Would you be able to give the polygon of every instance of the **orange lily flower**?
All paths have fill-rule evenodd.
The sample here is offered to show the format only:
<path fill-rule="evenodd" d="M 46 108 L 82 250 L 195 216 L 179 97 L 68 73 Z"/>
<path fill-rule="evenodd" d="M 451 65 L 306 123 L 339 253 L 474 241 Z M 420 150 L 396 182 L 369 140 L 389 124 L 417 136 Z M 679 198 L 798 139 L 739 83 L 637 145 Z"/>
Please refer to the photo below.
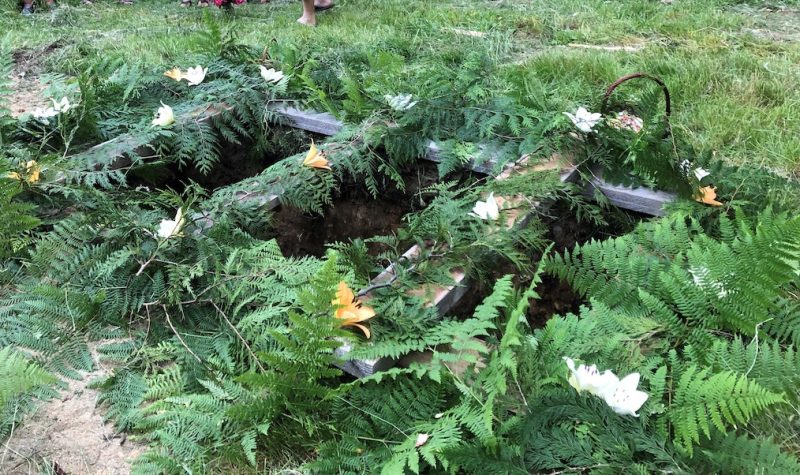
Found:
<path fill-rule="evenodd" d="M 329 163 L 322 152 L 318 151 L 318 150 L 313 141 L 308 153 L 302 164 L 311 168 L 324 169 L 331 170 Z"/>
<path fill-rule="evenodd" d="M 183 76 L 182 71 L 178 68 L 173 68 L 173 69 L 166 71 L 163 75 L 172 79 L 179 82 L 182 78 Z"/>
<path fill-rule="evenodd" d="M 26 163 L 26 174 L 24 177 L 17 172 L 9 172 L 7 175 L 8 178 L 17 180 L 21 181 L 25 181 L 30 184 L 35 183 L 39 181 L 40 177 L 41 168 L 36 161 L 32 160 Z"/>
<path fill-rule="evenodd" d="M 694 198 L 698 202 L 718 207 L 724 204 L 716 200 L 717 195 L 716 192 L 716 188 L 712 186 L 705 186 L 707 187 L 702 187 L 698 190 L 699 194 Z"/>
<path fill-rule="evenodd" d="M 336 298 L 331 302 L 335 309 L 334 316 L 338 319 L 342 320 L 341 325 L 343 327 L 351 326 L 356 327 L 362 331 L 366 338 L 370 338 L 371 334 L 369 328 L 361 323 L 375 316 L 375 313 L 373 309 L 362 304 L 355 296 L 352 290 L 348 288 L 345 282 L 340 282 L 336 294 Z"/>

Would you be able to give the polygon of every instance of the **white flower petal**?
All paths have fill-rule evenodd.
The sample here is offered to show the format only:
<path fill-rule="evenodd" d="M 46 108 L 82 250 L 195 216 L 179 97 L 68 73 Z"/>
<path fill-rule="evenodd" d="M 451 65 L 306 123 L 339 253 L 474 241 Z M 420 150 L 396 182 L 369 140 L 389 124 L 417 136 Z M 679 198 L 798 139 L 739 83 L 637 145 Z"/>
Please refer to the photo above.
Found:
<path fill-rule="evenodd" d="M 564 112 L 578 129 L 585 133 L 591 133 L 593 129 L 602 119 L 602 115 L 599 113 L 591 113 L 585 107 L 579 107 L 574 115 L 568 112 Z"/>
<path fill-rule="evenodd" d="M 413 97 L 411 94 L 399 94 L 394 96 L 387 94 L 384 97 L 384 98 L 392 109 L 399 111 L 405 111 L 410 109 L 416 105 L 418 101 L 412 101 Z"/>
<path fill-rule="evenodd" d="M 636 389 L 638 385 L 640 377 L 639 373 L 633 373 L 628 375 L 619 382 L 613 390 L 608 389 L 603 397 L 608 406 L 618 414 L 638 417 L 637 412 L 650 396 L 646 393 Z"/>
<path fill-rule="evenodd" d="M 430 436 L 426 433 L 419 433 L 417 437 L 415 443 L 415 447 L 420 447 L 424 445 L 428 440 Z"/>
<path fill-rule="evenodd" d="M 569 384 L 579 392 L 586 391 L 595 395 L 602 396 L 606 392 L 618 385 L 619 381 L 616 375 L 612 372 L 608 370 L 600 373 L 595 365 L 590 366 L 582 365 L 576 368 L 574 361 L 570 358 L 564 357 L 565 361 L 572 374 L 568 380 Z"/>
<path fill-rule="evenodd" d="M 157 232 L 158 238 L 167 239 L 178 235 L 185 223 L 182 208 L 179 208 L 176 213 L 175 219 L 171 220 L 165 219 L 160 222 L 158 231 Z"/>
<path fill-rule="evenodd" d="M 694 174 L 698 181 L 700 181 L 707 176 L 711 175 L 710 174 L 709 172 L 699 167 L 694 169 Z"/>
<path fill-rule="evenodd" d="M 187 81 L 190 86 L 194 86 L 198 85 L 202 83 L 205 77 L 208 69 L 198 65 L 195 68 L 189 67 L 187 71 L 182 78 L 187 80 Z"/>
<path fill-rule="evenodd" d="M 269 83 L 277 83 L 281 81 L 285 77 L 284 73 L 273 68 L 267 69 L 265 66 L 261 65 L 259 66 L 261 75 L 264 80 Z"/>
<path fill-rule="evenodd" d="M 499 217 L 499 207 L 497 202 L 492 193 L 491 192 L 485 201 L 477 201 L 473 208 L 472 214 L 484 220 L 489 220 L 496 221 Z"/>
<path fill-rule="evenodd" d="M 56 101 L 55 99 L 51 99 L 53 105 L 52 109 L 57 113 L 62 113 L 66 112 L 72 108 L 72 106 L 69 101 L 67 97 L 63 97 L 60 101 Z"/>
<path fill-rule="evenodd" d="M 161 107 L 158 108 L 156 116 L 151 123 L 154 125 L 165 127 L 170 125 L 174 123 L 175 121 L 174 113 L 171 107 L 161 102 Z"/>

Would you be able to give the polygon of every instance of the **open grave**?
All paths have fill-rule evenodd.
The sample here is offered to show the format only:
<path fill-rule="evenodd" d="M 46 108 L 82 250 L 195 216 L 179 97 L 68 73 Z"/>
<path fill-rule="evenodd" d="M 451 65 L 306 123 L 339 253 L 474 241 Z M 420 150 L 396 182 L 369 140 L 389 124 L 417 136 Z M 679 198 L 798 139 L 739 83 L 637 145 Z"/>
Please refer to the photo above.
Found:
<path fill-rule="evenodd" d="M 285 256 L 322 256 L 330 244 L 392 234 L 400 227 L 405 214 L 424 208 L 427 204 L 418 192 L 439 180 L 436 164 L 440 159 L 440 148 L 431 141 L 426 150 L 425 161 L 418 162 L 415 169 L 404 171 L 405 191 L 388 184 L 378 196 L 372 196 L 360 183 L 343 183 L 321 215 L 308 213 L 281 204 L 279 187 L 269 193 L 261 191 L 236 195 L 235 201 L 254 201 L 262 210 L 271 212 L 270 224 L 257 232 L 259 238 L 275 238 Z M 241 146 L 228 149 L 215 171 L 210 174 L 166 164 L 144 165 L 132 175 L 133 184 L 179 189 L 190 180 L 197 182 L 211 193 L 257 174 L 288 155 L 302 152 L 306 136 L 293 130 L 299 130 L 320 140 L 341 130 L 342 124 L 330 115 L 283 107 L 277 110 L 285 120 L 276 133 L 295 134 L 294 146 L 259 155 L 249 154 Z M 422 298 L 442 316 L 470 315 L 491 289 L 478 287 L 467 278 L 468 269 L 456 267 L 448 269 L 452 280 L 449 285 L 426 285 L 408 294 Z M 515 175 L 535 175 L 558 170 L 559 181 L 570 182 L 579 180 L 578 171 L 568 160 L 556 156 L 544 164 L 529 164 L 524 158 L 506 167 L 496 174 L 495 163 L 469 164 L 466 171 L 457 173 L 458 179 L 465 183 L 481 180 L 503 180 Z M 587 185 L 586 193 L 591 194 L 596 188 L 606 195 L 612 204 L 648 215 L 660 215 L 662 205 L 674 199 L 673 195 L 652 190 L 613 186 L 594 176 Z M 542 300 L 528 309 L 528 322 L 535 327 L 542 326 L 550 315 L 576 311 L 583 302 L 567 285 L 553 278 L 546 278 L 541 285 Z M 399 359 L 388 358 L 361 360 L 347 358 L 352 346 L 343 341 L 336 353 L 343 359 L 342 369 L 351 376 L 362 377 L 400 365 L 423 361 L 430 356 L 425 352 L 408 354 Z M 573 219 L 566 218 L 559 204 L 547 201 L 538 204 L 538 210 L 553 217 L 546 223 L 559 250 L 568 248 L 592 235 L 583 233 Z M 524 197 L 504 196 L 504 226 L 509 228 L 527 225 L 527 216 L 514 204 Z M 392 284 L 396 274 L 394 263 L 388 263 L 383 272 L 379 273 L 361 293 L 362 300 L 367 301 L 372 297 L 370 289 Z M 121 445 L 99 420 L 103 439 L 116 458 L 138 453 L 141 449 L 130 442 L 123 451 Z M 70 385 L 71 395 L 53 403 L 56 411 L 68 400 L 96 402 L 96 391 L 84 386 L 74 388 Z M 407 242 L 408 247 L 402 257 L 412 264 L 425 250 Z M 213 216 L 194 216 L 201 232 L 213 226 Z M 370 253 L 375 254 L 385 249 L 370 243 Z M 92 471 L 98 467 L 93 461 L 90 468 L 82 458 L 79 462 Z M 39 417 L 50 415 L 46 404 Z M 115 146 L 113 142 L 100 145 L 107 150 Z M 27 463 L 24 455 L 15 459 L 17 463 Z M 34 434 L 24 440 L 40 437 Z M 120 164 L 130 163 L 123 158 Z"/>
<path fill-rule="evenodd" d="M 426 148 L 421 172 L 416 171 L 408 189 L 403 191 L 389 187 L 379 196 L 372 196 L 356 184 L 345 183 L 321 215 L 312 215 L 281 205 L 281 187 L 274 187 L 267 191 L 261 188 L 234 194 L 229 204 L 253 203 L 265 211 L 272 211 L 273 219 L 271 225 L 262 230 L 259 237 L 276 239 L 286 256 L 321 256 L 330 244 L 392 233 L 398 228 L 405 214 L 424 204 L 413 199 L 418 190 L 437 181 L 435 166 L 441 159 L 441 148 L 431 140 Z M 611 204 L 647 216 L 663 215 L 663 206 L 675 199 L 675 194 L 649 189 L 612 185 L 604 181 L 599 171 L 588 178 L 585 190 L 588 197 L 599 190 Z M 489 175 L 489 179 L 502 180 L 518 174 L 533 175 L 558 169 L 560 182 L 572 182 L 580 180 L 578 169 L 563 157 L 555 155 L 547 163 L 529 164 L 526 156 L 498 170 L 497 164 L 492 159 L 481 163 L 469 162 L 464 168 L 475 175 L 461 177 L 467 180 Z M 456 267 L 449 270 L 452 280 L 452 285 L 426 285 L 410 294 L 424 297 L 442 316 L 455 308 L 457 314 L 467 312 L 472 305 L 468 303 L 456 308 L 468 292 L 473 302 L 480 293 L 469 292 L 472 284 L 467 279 L 468 270 Z M 191 171 L 182 177 L 195 178 L 210 190 L 236 183 L 237 179 L 250 176 L 280 159 L 278 155 L 254 158 L 238 149 L 221 163 L 232 169 L 206 178 Z M 303 110 L 281 104 L 269 107 L 281 118 L 279 126 L 307 132 L 319 138 L 336 134 L 343 128 L 342 122 L 329 114 Z M 554 311 L 574 311 L 577 307 L 575 296 L 562 283 L 550 280 L 543 284 L 552 291 L 538 307 L 529 310 L 531 323 L 540 322 Z M 342 369 L 358 378 L 393 366 L 395 361 L 387 359 L 364 361 L 348 361 Z M 500 197 L 506 209 L 504 225 L 509 228 L 527 225 L 527 218 L 516 206 L 525 197 Z M 383 272 L 377 275 L 362 294 L 364 301 L 372 297 L 368 289 L 390 285 L 395 277 L 393 264 L 389 263 Z M 200 233 L 214 225 L 213 215 L 193 216 Z M 412 263 L 424 252 L 414 244 L 401 257 Z M 120 150 L 112 141 L 97 147 L 107 150 Z M 351 348 L 346 343 L 336 352 L 344 358 Z M 540 211 L 550 208 L 552 201 L 537 204 Z M 216 112 L 210 107 L 208 115 L 198 120 L 209 120 Z M 125 142 L 124 135 L 116 141 Z M 564 241 L 564 235 L 554 239 Z M 130 163 L 123 158 L 122 164 Z"/>

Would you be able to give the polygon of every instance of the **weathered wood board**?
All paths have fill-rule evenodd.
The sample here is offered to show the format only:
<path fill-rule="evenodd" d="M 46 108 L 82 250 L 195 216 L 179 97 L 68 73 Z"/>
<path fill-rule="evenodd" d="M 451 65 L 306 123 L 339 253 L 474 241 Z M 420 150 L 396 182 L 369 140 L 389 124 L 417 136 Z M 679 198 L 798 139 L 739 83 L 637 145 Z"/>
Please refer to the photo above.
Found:
<path fill-rule="evenodd" d="M 677 198 L 676 194 L 643 187 L 633 188 L 625 186 L 613 185 L 605 181 L 601 178 L 593 177 L 587 184 L 585 192 L 588 196 L 593 196 L 596 190 L 601 192 L 608 200 L 611 204 L 620 208 L 652 216 L 663 216 L 665 213 L 664 206 L 669 203 L 674 202 Z"/>

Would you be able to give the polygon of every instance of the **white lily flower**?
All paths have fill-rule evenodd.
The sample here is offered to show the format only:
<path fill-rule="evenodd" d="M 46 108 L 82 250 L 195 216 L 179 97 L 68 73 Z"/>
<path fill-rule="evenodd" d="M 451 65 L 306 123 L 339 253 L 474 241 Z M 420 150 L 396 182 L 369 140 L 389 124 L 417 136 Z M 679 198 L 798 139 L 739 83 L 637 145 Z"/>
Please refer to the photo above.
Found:
<path fill-rule="evenodd" d="M 607 388 L 603 397 L 608 406 L 615 412 L 620 415 L 630 415 L 638 418 L 637 412 L 648 398 L 648 394 L 637 389 L 640 377 L 639 373 L 632 373 L 623 378 L 619 383 L 612 388 Z"/>
<path fill-rule="evenodd" d="M 53 110 L 57 113 L 64 113 L 73 108 L 69 101 L 67 97 L 64 97 L 58 102 L 53 99 L 51 99 L 53 103 Z"/>
<path fill-rule="evenodd" d="M 273 68 L 268 69 L 264 66 L 260 64 L 260 72 L 262 77 L 266 82 L 271 83 L 277 83 L 284 79 L 285 75 L 282 71 L 276 70 Z"/>
<path fill-rule="evenodd" d="M 32 113 L 32 115 L 35 119 L 44 124 L 47 125 L 49 124 L 49 119 L 58 115 L 58 111 L 51 107 L 46 108 L 36 107 Z"/>
<path fill-rule="evenodd" d="M 178 208 L 177 212 L 174 220 L 168 220 L 166 219 L 161 221 L 157 232 L 158 238 L 167 239 L 179 235 L 182 228 L 185 223 L 182 208 Z"/>
<path fill-rule="evenodd" d="M 691 164 L 686 158 L 680 162 L 679 166 L 681 171 L 688 177 L 690 174 L 690 172 L 694 174 L 698 181 L 700 181 L 711 173 L 704 169 L 699 167 L 692 169 Z"/>
<path fill-rule="evenodd" d="M 614 388 L 619 382 L 618 378 L 612 371 L 606 370 L 601 374 L 595 365 L 589 366 L 582 364 L 576 369 L 574 361 L 570 358 L 564 357 L 565 362 L 572 373 L 568 381 L 570 385 L 579 392 L 585 391 L 598 396 L 602 396 L 610 388 Z"/>
<path fill-rule="evenodd" d="M 602 115 L 599 113 L 592 113 L 583 107 L 579 107 L 574 115 L 568 112 L 564 112 L 578 129 L 587 134 L 592 132 L 594 127 L 601 121 Z"/>
<path fill-rule="evenodd" d="M 159 107 L 156 116 L 154 120 L 153 118 L 152 124 L 157 126 L 166 127 L 174 123 L 175 119 L 173 111 L 171 107 L 161 102 L 161 107 Z"/>
<path fill-rule="evenodd" d="M 700 181 L 705 177 L 710 175 L 710 172 L 709 172 L 704 169 L 698 167 L 694 169 L 694 174 L 698 181 Z"/>
<path fill-rule="evenodd" d="M 496 221 L 499 217 L 499 207 L 497 202 L 492 193 L 490 193 L 486 201 L 477 201 L 472 211 L 472 215 L 484 220 L 489 220 Z"/>
<path fill-rule="evenodd" d="M 418 101 L 412 101 L 413 97 L 411 94 L 399 94 L 394 96 L 387 94 L 384 97 L 384 98 L 392 109 L 398 111 L 405 111 L 410 109 L 416 105 Z"/>
<path fill-rule="evenodd" d="M 182 75 L 182 79 L 186 79 L 190 86 L 194 86 L 198 85 L 202 83 L 205 77 L 208 69 L 198 65 L 195 68 L 189 67 L 185 74 Z"/>

